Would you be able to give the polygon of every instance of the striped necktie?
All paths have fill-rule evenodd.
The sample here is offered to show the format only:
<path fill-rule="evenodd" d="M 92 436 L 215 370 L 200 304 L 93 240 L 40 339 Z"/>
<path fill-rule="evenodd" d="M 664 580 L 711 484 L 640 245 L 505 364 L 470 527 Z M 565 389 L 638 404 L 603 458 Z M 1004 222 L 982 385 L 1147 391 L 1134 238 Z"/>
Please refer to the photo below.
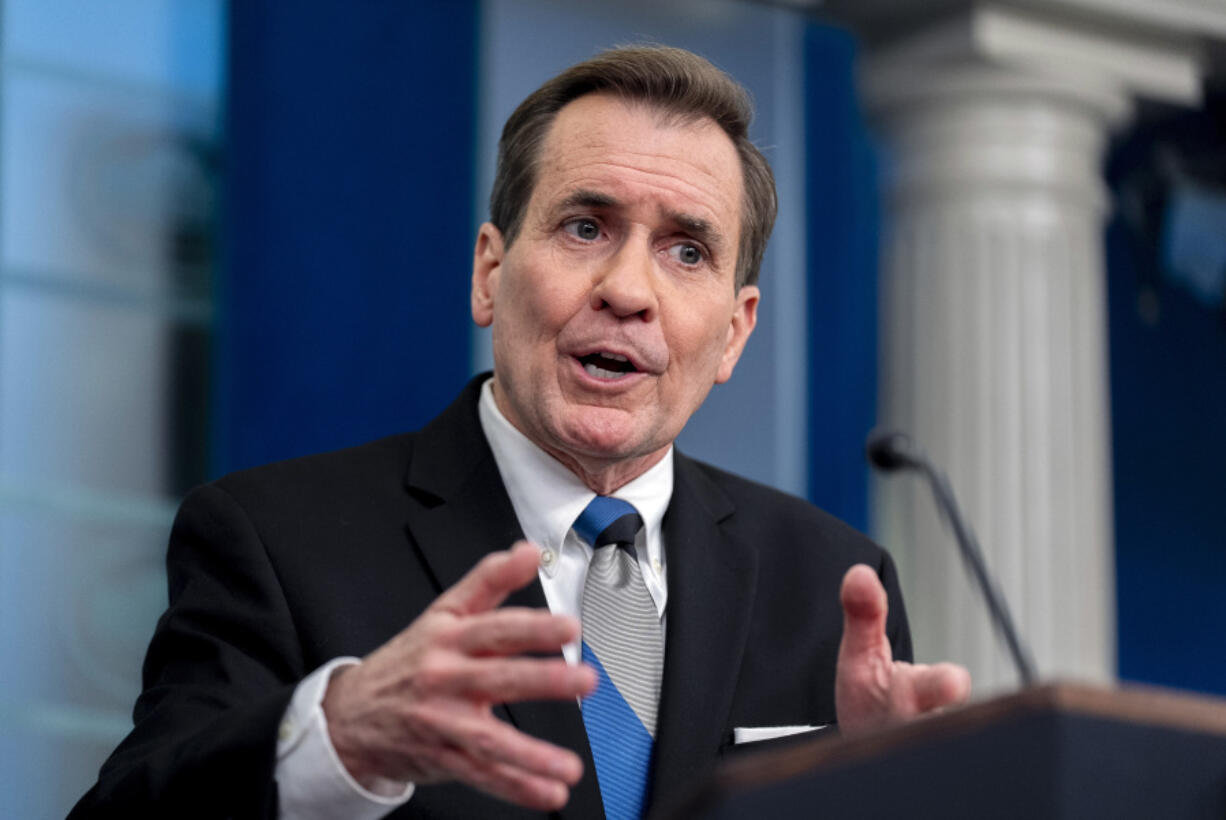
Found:
<path fill-rule="evenodd" d="M 644 582 L 635 553 L 634 541 L 643 521 L 631 504 L 614 498 L 597 496 L 576 520 L 573 530 L 594 548 L 582 597 L 582 658 L 598 672 L 598 686 L 592 695 L 582 701 L 582 712 L 603 801 L 607 820 L 628 820 L 641 817 L 644 810 L 655 735 L 663 655 L 663 632 L 660 616 Z"/>

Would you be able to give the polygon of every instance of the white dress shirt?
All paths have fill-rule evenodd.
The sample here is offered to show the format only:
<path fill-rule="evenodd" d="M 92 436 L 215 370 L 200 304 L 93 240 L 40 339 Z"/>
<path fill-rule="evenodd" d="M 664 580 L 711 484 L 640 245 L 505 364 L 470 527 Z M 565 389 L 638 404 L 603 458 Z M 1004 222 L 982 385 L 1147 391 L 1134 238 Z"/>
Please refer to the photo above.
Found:
<path fill-rule="evenodd" d="M 577 476 L 512 426 L 500 412 L 494 399 L 491 380 L 484 383 L 478 407 L 480 422 L 525 537 L 542 548 L 539 576 L 550 611 L 580 618 L 584 582 L 593 550 L 572 531 L 572 524 L 595 495 Z M 285 820 L 324 820 L 338 817 L 375 820 L 408 801 L 413 794 L 413 784 L 381 780 L 370 790 L 362 787 L 345 770 L 331 744 L 321 703 L 330 675 L 341 666 L 360 662 L 355 658 L 336 658 L 306 677 L 296 688 L 279 733 L 275 774 L 279 791 L 279 817 Z M 667 588 L 662 523 L 673 490 L 673 450 L 671 445 L 660 462 L 612 494 L 634 505 L 645 522 L 636 539 L 636 551 L 644 581 L 662 619 L 666 612 Z M 580 662 L 580 640 L 563 646 L 563 655 L 571 665 Z"/>
<path fill-rule="evenodd" d="M 493 397 L 492 380 L 483 385 L 479 408 L 480 421 L 525 537 L 543 550 L 539 575 L 550 611 L 580 618 L 584 583 L 593 549 L 573 532 L 572 524 L 596 495 L 575 474 L 520 433 L 500 412 Z M 614 492 L 612 496 L 633 504 L 645 523 L 636 538 L 636 552 L 644 581 L 662 619 L 667 601 L 666 569 L 661 528 L 673 487 L 673 451 L 670 446 L 664 457 L 650 469 Z M 577 663 L 581 654 L 579 639 L 563 647 L 563 654 L 570 663 Z"/>

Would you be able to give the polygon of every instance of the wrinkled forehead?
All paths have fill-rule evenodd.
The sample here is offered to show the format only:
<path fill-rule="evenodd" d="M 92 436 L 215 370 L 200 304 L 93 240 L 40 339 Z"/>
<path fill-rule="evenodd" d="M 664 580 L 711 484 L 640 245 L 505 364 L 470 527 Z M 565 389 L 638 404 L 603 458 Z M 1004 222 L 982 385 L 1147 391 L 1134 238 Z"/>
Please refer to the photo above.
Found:
<path fill-rule="evenodd" d="M 532 200 L 542 207 L 579 189 L 621 188 L 621 194 L 654 195 L 674 209 L 704 211 L 701 217 L 727 223 L 733 239 L 741 216 L 744 182 L 740 158 L 731 139 L 715 121 L 706 115 L 678 114 L 639 100 L 629 100 L 606 93 L 595 93 L 575 99 L 559 111 L 545 135 L 540 151 Z"/>

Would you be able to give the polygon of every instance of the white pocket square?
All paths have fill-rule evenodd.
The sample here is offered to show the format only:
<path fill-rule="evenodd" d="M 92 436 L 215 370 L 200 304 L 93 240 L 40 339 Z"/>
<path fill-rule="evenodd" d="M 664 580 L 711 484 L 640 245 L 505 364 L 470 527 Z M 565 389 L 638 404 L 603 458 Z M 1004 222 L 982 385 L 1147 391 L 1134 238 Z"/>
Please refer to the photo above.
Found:
<path fill-rule="evenodd" d="M 805 733 L 812 732 L 825 728 L 829 724 L 817 725 L 774 726 L 760 727 L 736 727 L 733 731 L 733 741 L 734 745 L 758 742 L 780 738 Z"/>

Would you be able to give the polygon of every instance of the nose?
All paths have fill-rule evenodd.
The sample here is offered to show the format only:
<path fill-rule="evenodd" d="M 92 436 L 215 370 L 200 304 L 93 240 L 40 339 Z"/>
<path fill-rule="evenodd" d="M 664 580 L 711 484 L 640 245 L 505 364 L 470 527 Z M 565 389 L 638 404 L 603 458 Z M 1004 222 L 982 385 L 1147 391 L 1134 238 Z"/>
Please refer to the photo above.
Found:
<path fill-rule="evenodd" d="M 591 295 L 591 305 L 594 310 L 609 310 L 619 318 L 639 317 L 647 321 L 654 320 L 658 306 L 655 285 L 655 261 L 649 248 L 637 242 L 625 242 L 616 253 L 606 258 L 595 274 Z"/>

